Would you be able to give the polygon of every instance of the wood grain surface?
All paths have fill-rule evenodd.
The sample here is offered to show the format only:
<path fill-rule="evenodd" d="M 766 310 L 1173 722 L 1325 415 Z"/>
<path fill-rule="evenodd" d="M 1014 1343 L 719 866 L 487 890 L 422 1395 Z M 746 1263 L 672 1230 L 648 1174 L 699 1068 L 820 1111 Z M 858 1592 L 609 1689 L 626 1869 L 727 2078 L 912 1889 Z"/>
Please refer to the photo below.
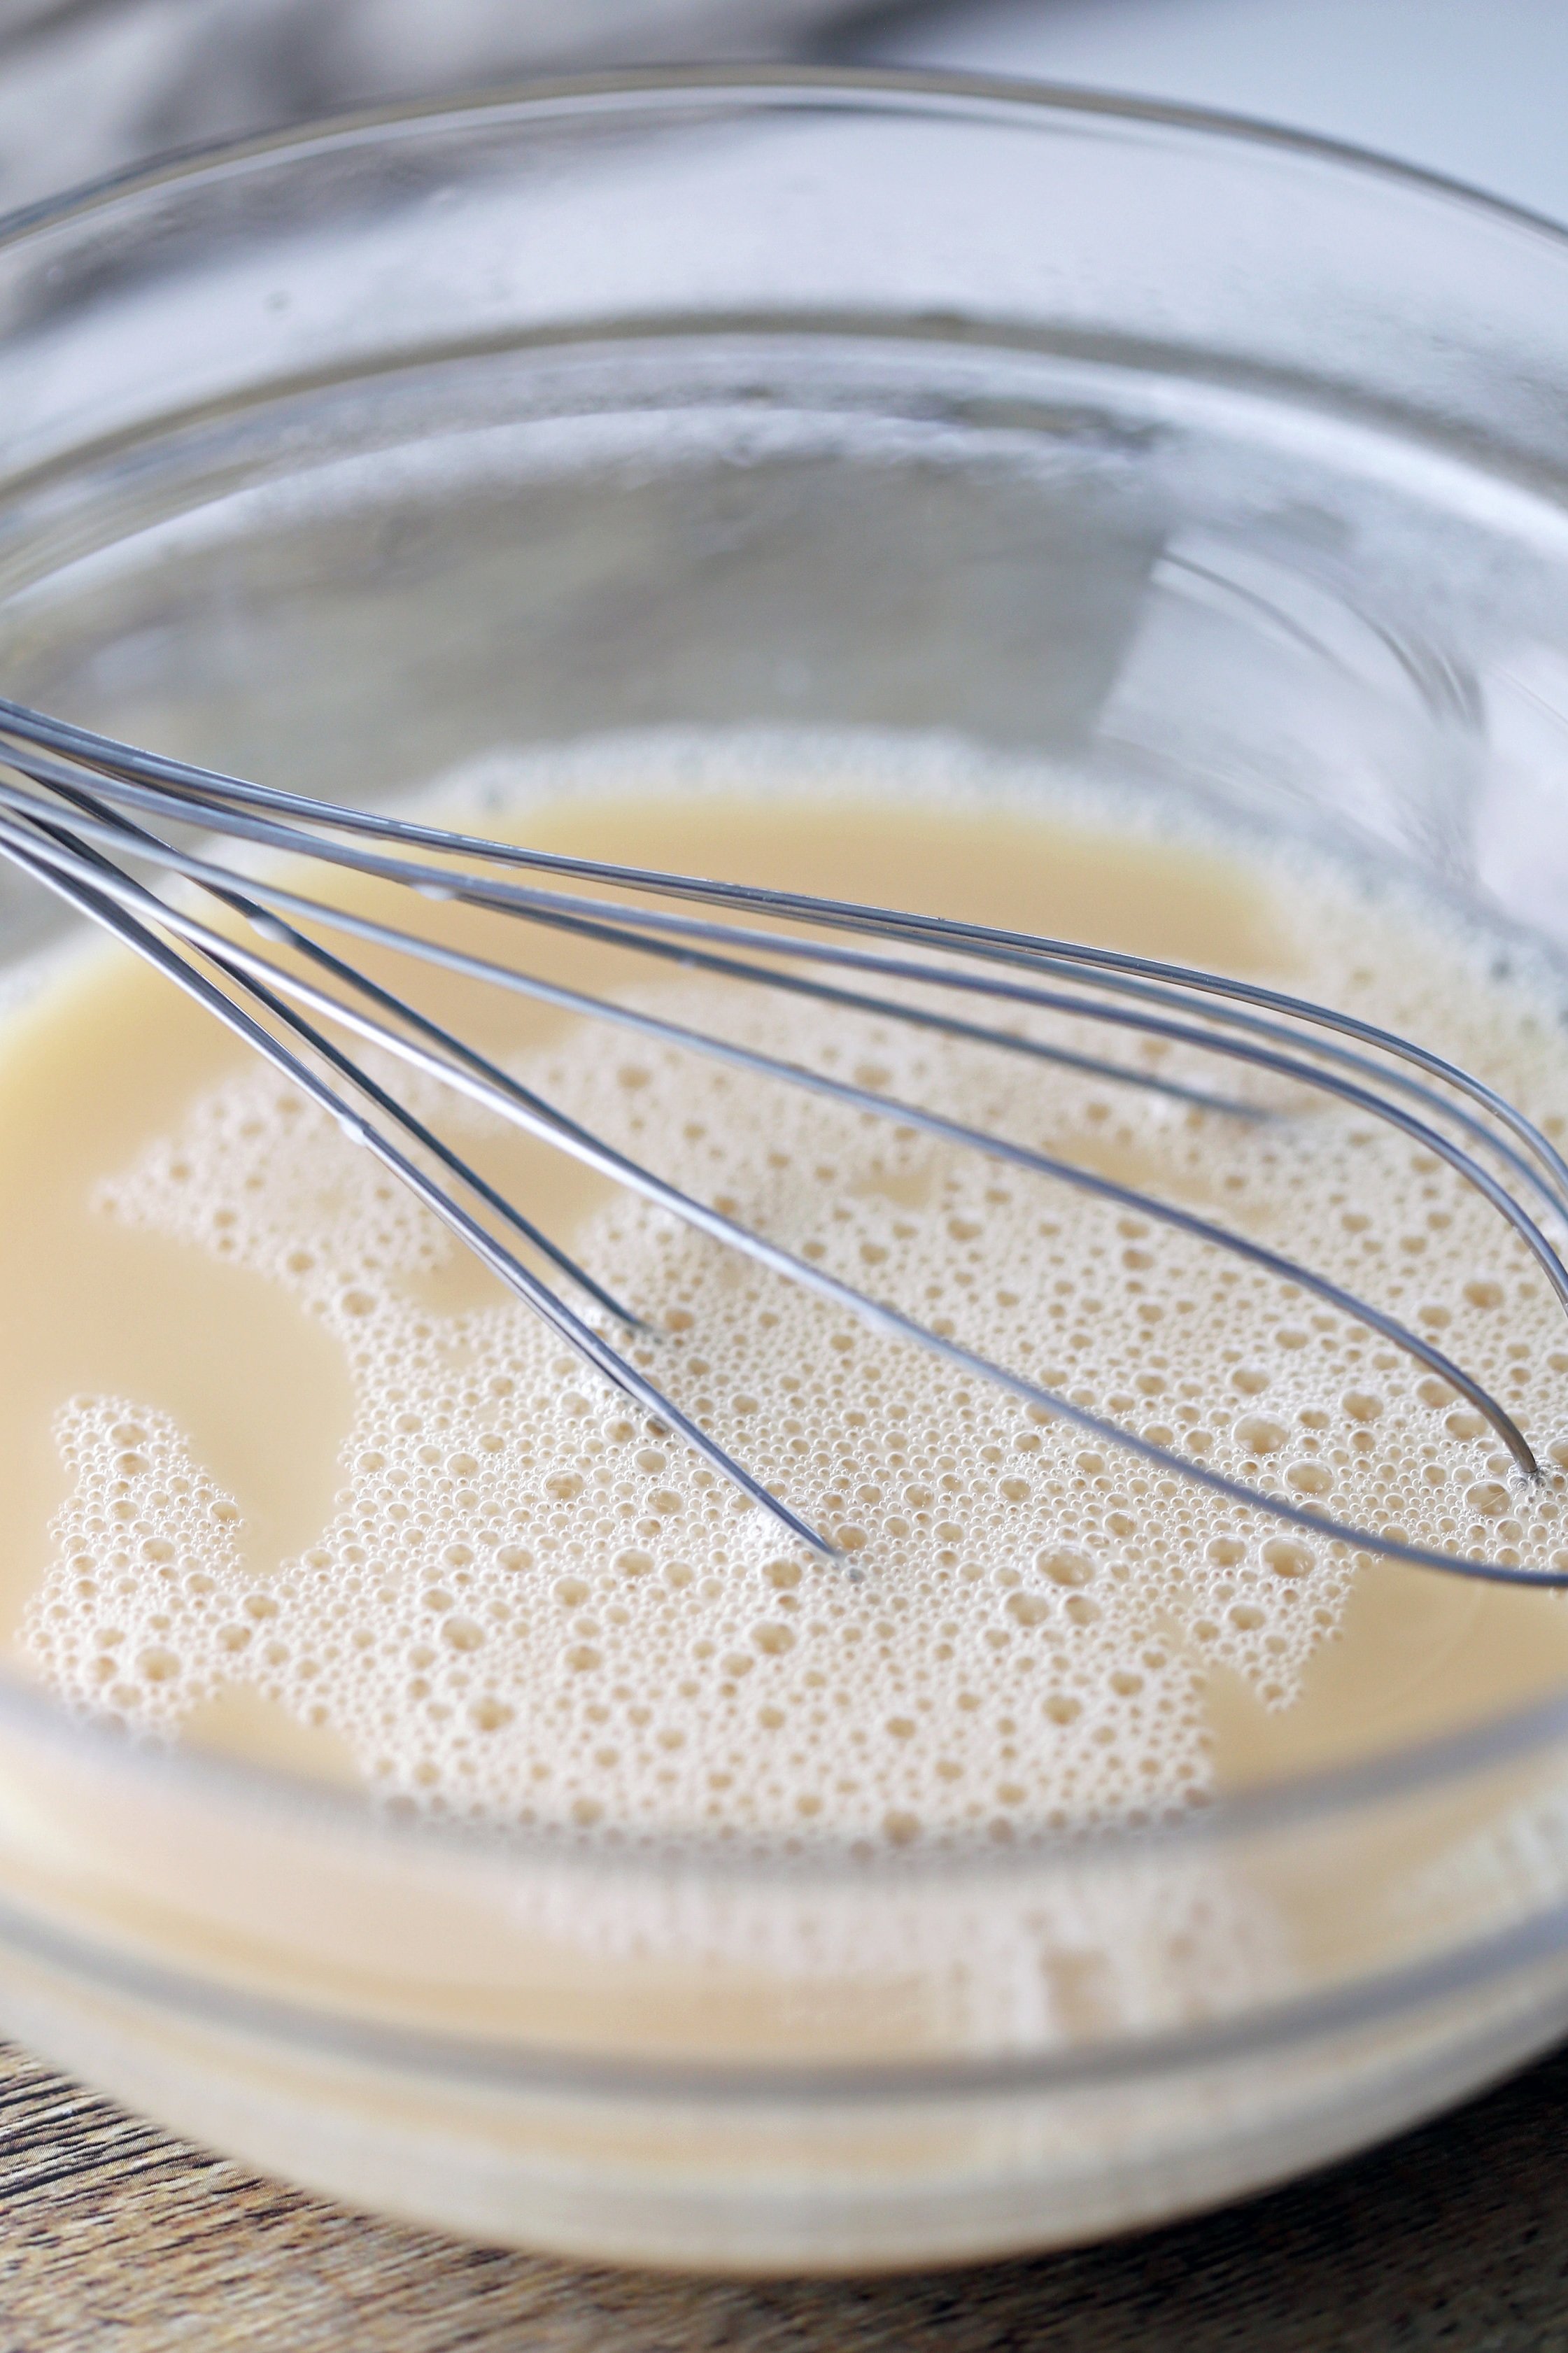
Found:
<path fill-rule="evenodd" d="M 1226 2213 L 1139 2238 L 1029 2262 L 867 2283 L 735 2283 L 587 2271 L 547 2259 L 468 2247 L 337 2211 L 166 2137 L 0 2047 L 0 2348 L 8 2353 L 1555 2353 L 1568 2343 L 1568 2052 L 1446 2119 L 1363 2158 Z"/>

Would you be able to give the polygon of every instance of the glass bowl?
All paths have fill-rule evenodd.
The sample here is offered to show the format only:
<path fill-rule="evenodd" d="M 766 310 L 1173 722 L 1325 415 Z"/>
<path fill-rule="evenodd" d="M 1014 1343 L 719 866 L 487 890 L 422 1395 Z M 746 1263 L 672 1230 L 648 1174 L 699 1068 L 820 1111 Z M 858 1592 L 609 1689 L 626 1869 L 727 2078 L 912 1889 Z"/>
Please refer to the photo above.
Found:
<path fill-rule="evenodd" d="M 580 82 L 486 103 L 353 120 L 184 163 L 16 222 L 0 240 L 0 686 L 72 720 L 316 793 L 390 796 L 480 752 L 655 726 L 933 732 L 1070 770 L 1084 790 L 1166 796 L 1221 827 L 1369 852 L 1560 946 L 1567 941 L 1568 241 L 1463 191 L 1300 140 L 1168 111 L 964 81 L 752 72 Z M 595 1852 L 395 1821 L 345 1795 L 82 1726 L 16 1672 L 0 1686 L 0 2019 L 8 2031 L 183 2132 L 342 2199 L 475 2236 L 626 2261 L 778 2272 L 923 2264 L 1086 2238 L 1227 2198 L 1374 2139 L 1496 2075 L 1568 2025 L 1568 1694 L 1415 1748 L 1379 1738 L 1340 1770 L 1223 1799 L 1175 1829 L 1084 1835 L 963 1857 Z M 49 937 L 46 911 L 8 880 L 0 911 L 13 963 Z"/>

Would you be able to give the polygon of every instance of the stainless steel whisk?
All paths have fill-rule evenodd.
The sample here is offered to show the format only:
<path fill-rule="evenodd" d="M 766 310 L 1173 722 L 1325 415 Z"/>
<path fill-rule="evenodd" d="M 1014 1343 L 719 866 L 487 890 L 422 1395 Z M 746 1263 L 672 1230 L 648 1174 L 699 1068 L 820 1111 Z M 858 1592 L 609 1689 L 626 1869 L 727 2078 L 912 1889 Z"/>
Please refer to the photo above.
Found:
<path fill-rule="evenodd" d="M 1564 1586 L 1563 1574 L 1426 1549 L 1223 1475 L 970 1351 L 681 1190 L 590 1131 L 315 935 L 321 930 L 764 1076 L 1082 1191 L 1222 1250 L 1308 1293 L 1422 1364 L 1484 1417 L 1524 1478 L 1542 1476 L 1531 1448 L 1504 1407 L 1423 1335 L 1284 1254 L 1142 1190 L 917 1105 L 456 947 L 222 861 L 225 840 L 289 860 L 303 859 L 656 960 L 1004 1050 L 1239 1119 L 1272 1115 L 1229 1095 L 994 1025 L 1024 1010 L 1068 1016 L 1289 1080 L 1390 1125 L 1443 1161 L 1507 1221 L 1568 1310 L 1568 1269 L 1537 1218 L 1568 1225 L 1568 1164 L 1540 1128 L 1482 1081 L 1417 1043 L 1338 1010 L 1203 970 L 962 922 L 550 853 L 278 790 L 131 747 L 0 699 L 0 855 L 168 976 L 331 1114 L 605 1379 L 662 1421 L 797 1541 L 829 1557 L 836 1548 L 713 1440 L 510 1246 L 523 1241 L 609 1319 L 635 1335 L 648 1328 L 363 1066 L 337 1038 L 377 1048 L 890 1336 L 916 1345 L 1148 1463 L 1313 1536 L 1410 1564 L 1503 1583 Z M 195 913 L 200 893 L 246 926 L 237 938 Z M 132 871 L 140 866 L 196 888 L 161 893 Z"/>

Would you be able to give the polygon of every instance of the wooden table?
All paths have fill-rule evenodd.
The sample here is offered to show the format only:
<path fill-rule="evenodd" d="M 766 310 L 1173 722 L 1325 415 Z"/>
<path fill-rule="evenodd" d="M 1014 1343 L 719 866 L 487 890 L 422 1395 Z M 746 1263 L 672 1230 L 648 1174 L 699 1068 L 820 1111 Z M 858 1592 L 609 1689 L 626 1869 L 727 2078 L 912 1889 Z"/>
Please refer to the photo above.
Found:
<path fill-rule="evenodd" d="M 1443 2121 L 1368 2157 L 1226 2213 L 1121 2243 L 982 2269 L 873 2282 L 737 2284 L 585 2271 L 542 2258 L 466 2247 L 334 2210 L 164 2137 L 10 2051 L 0 2049 L 0 2348 L 10 2353 L 1545 2353 L 1568 2345 L 1568 2052 Z"/>

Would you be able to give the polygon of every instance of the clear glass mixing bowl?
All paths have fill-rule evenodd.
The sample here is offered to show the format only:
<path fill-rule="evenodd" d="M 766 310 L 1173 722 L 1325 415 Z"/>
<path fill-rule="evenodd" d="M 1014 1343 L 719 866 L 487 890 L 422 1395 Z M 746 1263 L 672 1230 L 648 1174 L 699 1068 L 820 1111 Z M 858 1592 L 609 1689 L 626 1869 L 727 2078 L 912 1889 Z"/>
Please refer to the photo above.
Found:
<path fill-rule="evenodd" d="M 486 105 L 359 120 L 185 164 L 82 198 L 0 236 L 0 681 L 7 693 L 119 733 L 316 792 L 386 795 L 485 749 L 668 723 L 935 729 L 1205 806 L 1212 821 L 1356 845 L 1563 943 L 1568 867 L 1568 243 L 1541 224 L 1363 158 L 1188 115 L 973 83 L 753 74 L 574 84 Z M 176 2126 L 342 2198 L 476 2234 L 632 2260 L 794 2270 L 921 2263 L 1073 2239 L 1215 2201 L 1372 2139 L 1515 2063 L 1568 2023 L 1568 1695 L 1417 1751 L 1379 1744 L 1353 1769 L 1219 1804 L 1177 1831 L 1093 1836 L 963 1861 L 615 1857 L 395 1825 L 342 1796 L 94 1734 L 17 1678 L 0 1688 L 0 2017 L 8 2031 Z M 46 935 L 46 911 L 8 881 L 2 915 L 14 958 Z"/>

